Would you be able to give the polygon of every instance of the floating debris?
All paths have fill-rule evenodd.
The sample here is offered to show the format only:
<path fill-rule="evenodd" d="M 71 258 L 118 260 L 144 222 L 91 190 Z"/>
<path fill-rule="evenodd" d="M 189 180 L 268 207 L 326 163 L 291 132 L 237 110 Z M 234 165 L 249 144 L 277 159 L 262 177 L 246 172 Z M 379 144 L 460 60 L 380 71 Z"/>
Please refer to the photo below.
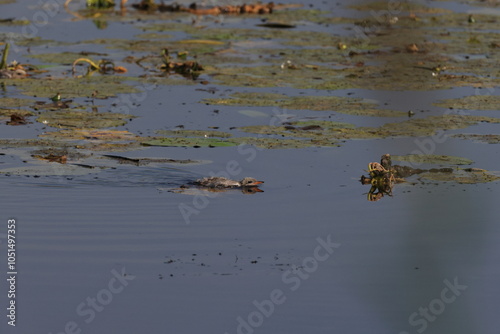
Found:
<path fill-rule="evenodd" d="M 72 67 L 72 72 L 74 76 L 76 72 L 76 65 L 82 62 L 87 63 L 90 65 L 87 69 L 85 76 L 89 76 L 96 72 L 103 74 L 114 73 L 127 73 L 127 68 L 120 66 L 115 66 L 114 62 L 104 59 L 100 60 L 96 63 L 88 58 L 78 58 L 73 62 Z M 82 77 L 82 75 L 78 75 L 77 77 Z"/>
<path fill-rule="evenodd" d="M 7 121 L 6 124 L 11 126 L 24 125 L 31 123 L 27 121 L 26 116 L 21 115 L 17 114 L 12 114 L 10 117 L 10 121 Z"/>
<path fill-rule="evenodd" d="M 6 43 L 3 51 L 2 56 L 0 63 L 0 79 L 17 79 L 26 77 L 28 75 L 23 65 L 19 64 L 16 60 L 7 65 L 8 53 L 9 55 L 10 44 Z"/>
<path fill-rule="evenodd" d="M 67 160 L 67 155 L 59 155 L 51 154 L 44 156 L 34 154 L 36 155 L 32 155 L 32 157 L 42 160 L 45 160 L 51 162 L 56 162 L 62 164 L 66 164 Z"/>
<path fill-rule="evenodd" d="M 164 64 L 160 68 L 168 73 L 175 73 L 180 74 L 186 77 L 192 78 L 194 80 L 199 76 L 199 72 L 204 70 L 203 66 L 195 61 L 172 61 L 170 54 L 168 49 L 163 49 L 162 52 L 163 60 Z M 177 53 L 177 58 L 185 59 L 187 53 Z"/>

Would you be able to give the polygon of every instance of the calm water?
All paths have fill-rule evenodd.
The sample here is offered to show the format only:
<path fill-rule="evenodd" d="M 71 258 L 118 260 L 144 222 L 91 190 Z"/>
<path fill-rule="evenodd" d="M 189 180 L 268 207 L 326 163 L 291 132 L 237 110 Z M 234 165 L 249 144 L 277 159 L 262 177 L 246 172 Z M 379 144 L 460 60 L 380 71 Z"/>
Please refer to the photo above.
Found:
<path fill-rule="evenodd" d="M 151 148 L 123 154 L 132 157 L 161 157 L 212 161 L 208 164 L 177 166 L 124 166 L 94 174 L 71 176 L 0 176 L 2 278 L 7 276 L 6 227 L 10 217 L 17 221 L 17 327 L 8 326 L 4 302 L 0 326 L 2 333 L 274 333 L 497 333 L 499 327 L 498 264 L 500 255 L 498 215 L 499 183 L 468 185 L 429 182 L 425 184 L 396 186 L 394 196 L 374 203 L 366 201 L 367 188 L 357 182 L 369 161 L 376 161 L 382 153 L 407 154 L 418 148 L 414 138 L 351 141 L 338 148 L 315 148 L 295 150 L 217 149 Z M 252 124 L 253 120 L 237 112 L 239 107 L 223 107 L 217 116 L 207 111 L 207 106 L 196 103 L 211 94 L 197 91 L 195 86 L 175 87 L 161 86 L 132 113 L 141 117 L 126 125 L 130 131 L 152 132 L 163 121 L 166 127 L 184 123 L 195 128 L 205 124 L 226 127 Z M 260 194 L 245 195 L 237 191 L 206 197 L 177 194 L 163 190 L 211 173 L 223 172 L 236 161 L 238 169 L 237 177 L 252 176 L 265 181 Z M 460 89 L 424 93 L 348 90 L 359 96 L 386 102 L 395 109 L 411 106 L 437 114 L 441 111 L 431 106 L 433 100 L 471 94 L 473 89 Z M 102 34 L 106 37 L 123 37 L 134 28 L 117 23 L 99 32 L 89 21 L 69 22 L 67 14 L 61 10 L 40 33 L 41 37 L 64 41 L 73 40 L 85 28 L 84 34 Z M 437 146 L 435 153 L 468 157 L 476 162 L 473 166 L 497 171 L 500 161 L 499 146 L 451 139 Z M 0 126 L 1 138 L 33 138 L 42 131 L 41 123 L 22 127 Z M 26 1 L 1 6 L 0 18 L 29 16 L 35 12 Z M 20 160 L 10 154 L 0 155 L 0 167 L 23 165 Z M 469 132 L 495 133 L 494 127 L 478 125 Z M 168 100 L 172 112 L 165 114 L 158 102 Z M 0 285 L 2 301 L 9 288 L 4 278 Z M 385 120 L 356 120 L 362 123 L 376 125 Z M 354 121 L 354 117 L 337 115 L 339 121 Z M 272 108 L 251 108 L 271 115 Z M 318 3 L 323 8 L 342 8 Z"/>

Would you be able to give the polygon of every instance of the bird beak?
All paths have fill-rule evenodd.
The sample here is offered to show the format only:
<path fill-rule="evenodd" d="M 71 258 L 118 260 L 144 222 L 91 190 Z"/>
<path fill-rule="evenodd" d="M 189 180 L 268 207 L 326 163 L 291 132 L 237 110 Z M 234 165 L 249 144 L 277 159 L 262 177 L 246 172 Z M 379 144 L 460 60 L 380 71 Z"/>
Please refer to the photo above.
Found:
<path fill-rule="evenodd" d="M 254 185 L 265 183 L 264 182 L 264 181 L 256 181 L 251 184 Z"/>

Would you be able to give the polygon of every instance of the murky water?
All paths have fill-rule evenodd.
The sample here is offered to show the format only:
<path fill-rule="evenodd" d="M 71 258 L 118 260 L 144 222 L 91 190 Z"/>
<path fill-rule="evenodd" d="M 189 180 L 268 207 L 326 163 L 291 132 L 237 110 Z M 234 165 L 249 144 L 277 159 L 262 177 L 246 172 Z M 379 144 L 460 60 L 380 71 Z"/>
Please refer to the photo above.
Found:
<path fill-rule="evenodd" d="M 250 146 L 207 148 L 146 147 L 126 152 L 97 152 L 136 157 L 155 157 L 204 161 L 199 164 L 116 165 L 110 168 L 72 175 L 57 171 L 48 176 L 0 174 L 1 231 L 0 236 L 2 277 L 7 277 L 7 219 L 15 219 L 17 256 L 16 327 L 9 326 L 4 303 L 0 327 L 4 333 L 235 333 L 496 333 L 500 323 L 496 313 L 499 306 L 497 281 L 500 231 L 498 227 L 500 183 L 467 184 L 428 181 L 395 185 L 393 196 L 374 202 L 367 201 L 368 188 L 358 182 L 368 163 L 387 153 L 402 155 L 432 147 L 432 153 L 466 157 L 475 161 L 472 167 L 496 171 L 500 162 L 499 146 L 451 138 L 437 144 L 425 136 L 363 140 L 350 140 L 337 147 L 269 150 Z M 374 100 L 396 110 L 415 110 L 417 119 L 444 113 L 432 103 L 438 100 L 473 95 L 479 90 L 469 86 L 444 90 L 401 92 L 355 88 L 320 92 L 314 89 L 230 87 L 211 82 L 207 85 L 158 85 L 128 110 L 130 114 L 139 117 L 116 129 L 143 135 L 154 135 L 156 130 L 171 129 L 180 124 L 192 130 L 213 126 L 227 132 L 231 127 L 270 123 L 275 115 L 272 107 L 243 107 L 198 104 L 203 98 L 226 97 L 234 91 L 270 92 L 290 94 L 351 96 Z M 75 21 L 61 8 L 35 35 L 63 43 L 102 38 L 129 38 L 141 32 L 130 22 L 110 22 L 106 29 L 97 29 L 90 19 Z M 261 193 L 246 195 L 236 190 L 204 196 L 181 195 L 167 190 L 211 173 L 231 173 L 238 179 L 248 175 L 264 181 Z M 294 120 L 313 116 L 361 126 L 375 126 L 407 119 L 362 117 L 326 111 L 287 110 Z M 24 126 L 6 126 L 3 121 L 0 127 L 1 138 L 33 138 L 51 129 L 38 122 Z M 26 1 L 0 5 L 0 18 L 32 16 L 41 8 Z M 104 51 L 93 43 L 29 47 L 34 54 L 50 51 Z M 24 166 L 29 154 L 0 148 L 1 169 Z M 346 16 L 367 16 L 339 4 L 311 1 L 315 8 L 338 11 Z M 498 124 L 481 123 L 460 131 L 452 129 L 446 133 L 498 133 Z M 446 8 L 461 12 L 478 11 L 482 8 L 453 2 L 431 2 L 432 6 Z M 228 24 L 251 28 L 257 20 L 230 18 Z M 9 58 L 33 63 L 23 49 Z M 1 93 L 1 97 L 22 96 L 10 86 Z M 105 50 L 121 59 L 131 54 L 120 50 Z M 0 32 L 20 32 L 20 27 L 0 26 Z M 8 294 L 9 286 L 3 278 L 0 285 L 2 297 Z M 252 118 L 240 110 L 260 111 L 264 116 Z M 484 116 L 497 117 L 497 111 L 473 111 Z M 111 100 L 101 100 L 105 111 L 109 111 Z M 328 31 L 329 27 L 315 26 L 309 30 Z M 53 69 L 61 76 L 69 66 Z M 487 94 L 498 95 L 497 89 L 489 89 Z M 131 66 L 132 75 L 141 71 Z M 350 30 L 334 32 L 348 35 Z M 76 98 L 79 104 L 87 99 Z"/>

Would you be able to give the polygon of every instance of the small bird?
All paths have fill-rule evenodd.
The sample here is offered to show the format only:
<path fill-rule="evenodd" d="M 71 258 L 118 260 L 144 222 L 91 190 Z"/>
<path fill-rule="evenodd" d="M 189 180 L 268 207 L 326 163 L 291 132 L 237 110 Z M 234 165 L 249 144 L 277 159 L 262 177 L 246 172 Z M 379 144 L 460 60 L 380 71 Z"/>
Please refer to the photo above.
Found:
<path fill-rule="evenodd" d="M 260 184 L 265 183 L 262 181 L 257 181 L 256 179 L 248 177 L 243 178 L 241 181 L 232 180 L 227 178 L 221 177 L 205 177 L 194 182 L 195 185 L 204 187 L 213 188 L 238 188 L 255 187 Z"/>
<path fill-rule="evenodd" d="M 61 101 L 61 95 L 62 94 L 58 93 L 56 95 L 51 98 L 51 99 L 53 102 L 57 102 Z"/>

